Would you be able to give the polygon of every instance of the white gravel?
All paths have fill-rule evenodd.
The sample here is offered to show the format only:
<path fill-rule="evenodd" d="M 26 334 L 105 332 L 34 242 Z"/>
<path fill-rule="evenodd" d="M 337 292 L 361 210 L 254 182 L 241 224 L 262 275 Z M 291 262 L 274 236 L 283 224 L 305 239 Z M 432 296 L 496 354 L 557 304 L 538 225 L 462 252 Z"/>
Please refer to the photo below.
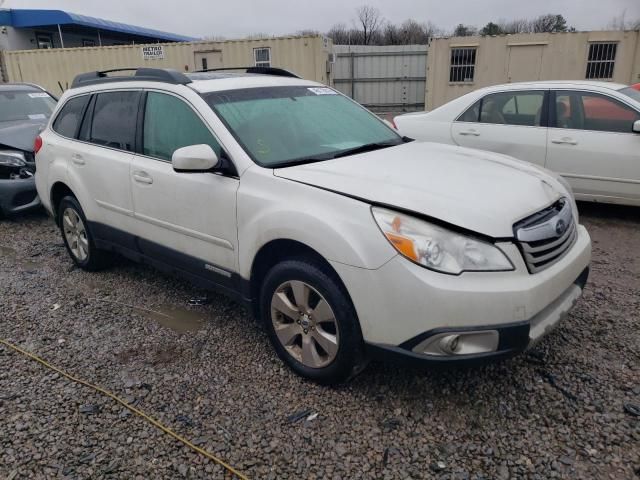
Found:
<path fill-rule="evenodd" d="M 280 363 L 261 330 L 237 304 L 214 294 L 210 305 L 187 307 L 190 297 L 205 294 L 174 278 L 123 260 L 107 271 L 91 274 L 73 268 L 52 221 L 40 213 L 0 223 L 0 337 L 30 350 L 79 377 L 114 391 L 207 450 L 225 459 L 252 479 L 299 478 L 311 479 L 406 478 L 468 479 L 547 478 L 637 479 L 640 475 L 640 418 L 624 408 L 640 403 L 640 209 L 581 205 L 582 219 L 595 241 L 592 274 L 583 298 L 564 324 L 530 353 L 505 362 L 478 368 L 425 371 L 375 363 L 347 386 L 327 389 L 299 379 Z M 226 478 L 223 470 L 96 392 L 71 382 L 0 345 L 0 478 Z"/>

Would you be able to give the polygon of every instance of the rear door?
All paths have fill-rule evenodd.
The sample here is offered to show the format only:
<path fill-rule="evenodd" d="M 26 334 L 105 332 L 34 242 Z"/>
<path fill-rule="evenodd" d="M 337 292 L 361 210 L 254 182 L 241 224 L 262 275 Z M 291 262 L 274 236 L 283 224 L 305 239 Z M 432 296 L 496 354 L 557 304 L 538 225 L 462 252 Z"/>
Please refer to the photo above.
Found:
<path fill-rule="evenodd" d="M 458 145 L 501 153 L 544 166 L 546 157 L 547 115 L 546 103 L 548 98 L 548 90 L 525 90 L 521 91 L 510 91 L 488 94 L 473 105 L 452 123 L 452 138 Z"/>
<path fill-rule="evenodd" d="M 212 173 L 179 173 L 174 171 L 171 161 L 173 151 L 185 146 L 200 144 L 210 145 L 218 155 L 222 155 L 222 149 L 218 141 L 194 108 L 184 98 L 165 92 L 148 91 L 146 95 L 142 137 L 142 148 L 133 161 L 130 180 L 139 239 L 138 244 L 144 254 L 159 259 L 167 264 L 225 286 L 232 286 L 232 272 L 237 271 L 236 192 L 239 186 L 239 178 Z"/>
<path fill-rule="evenodd" d="M 114 90 L 94 94 L 88 107 L 76 142 L 70 155 L 69 174 L 74 179 L 72 187 L 83 192 L 83 197 L 91 199 L 82 205 L 89 220 L 123 230 L 129 230 L 133 209 L 129 181 L 129 172 L 135 148 L 136 127 L 141 91 L 135 90 Z"/>
<path fill-rule="evenodd" d="M 584 91 L 557 91 L 552 94 L 551 126 L 549 130 L 547 167 L 565 177 L 571 185 L 578 198 L 614 202 L 640 204 L 640 135 L 632 132 L 633 122 L 640 119 L 640 112 L 615 98 L 600 93 Z"/>

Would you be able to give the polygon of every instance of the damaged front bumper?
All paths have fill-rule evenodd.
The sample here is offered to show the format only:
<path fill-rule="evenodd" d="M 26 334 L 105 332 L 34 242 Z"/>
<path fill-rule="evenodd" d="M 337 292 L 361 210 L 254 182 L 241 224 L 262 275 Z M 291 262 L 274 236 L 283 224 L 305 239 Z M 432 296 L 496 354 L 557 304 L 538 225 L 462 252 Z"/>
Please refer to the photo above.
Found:
<path fill-rule="evenodd" d="M 25 178 L 20 177 L 8 178 L 0 178 L 0 212 L 4 215 L 12 215 L 27 211 L 41 206 L 40 200 L 37 194 L 35 182 L 35 177 L 32 175 Z"/>

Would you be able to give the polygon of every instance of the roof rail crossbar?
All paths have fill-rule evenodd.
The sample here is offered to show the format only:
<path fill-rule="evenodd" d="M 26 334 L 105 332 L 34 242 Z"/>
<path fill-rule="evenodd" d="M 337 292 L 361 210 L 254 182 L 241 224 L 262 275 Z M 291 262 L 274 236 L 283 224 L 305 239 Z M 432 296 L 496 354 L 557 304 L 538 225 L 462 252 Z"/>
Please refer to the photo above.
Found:
<path fill-rule="evenodd" d="M 186 75 L 176 70 L 171 69 L 149 68 L 144 67 L 138 68 L 123 68 L 89 72 L 80 74 L 75 77 L 72 83 L 71 88 L 102 83 L 130 81 L 156 81 L 173 84 L 187 84 L 193 82 Z M 108 74 L 116 72 L 124 72 L 127 71 L 135 71 L 134 75 L 109 76 Z"/>
<path fill-rule="evenodd" d="M 249 74 L 262 74 L 267 75 L 288 77 L 297 78 L 301 78 L 296 74 L 292 72 L 285 69 L 274 67 L 268 67 L 253 66 L 249 67 L 226 67 L 206 69 L 193 71 L 192 73 L 204 73 L 209 72 L 224 71 L 243 70 Z"/>

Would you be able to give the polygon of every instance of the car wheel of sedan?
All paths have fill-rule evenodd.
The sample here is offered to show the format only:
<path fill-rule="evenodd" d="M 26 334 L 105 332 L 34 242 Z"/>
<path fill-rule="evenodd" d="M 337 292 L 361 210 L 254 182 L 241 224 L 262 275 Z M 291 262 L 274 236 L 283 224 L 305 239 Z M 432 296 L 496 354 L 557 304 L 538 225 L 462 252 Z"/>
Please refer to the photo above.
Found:
<path fill-rule="evenodd" d="M 110 253 L 96 248 L 94 243 L 83 212 L 77 200 L 74 197 L 68 196 L 61 200 L 58 212 L 60 227 L 65 245 L 69 254 L 76 265 L 85 270 L 94 271 L 106 267 L 111 259 Z"/>
<path fill-rule="evenodd" d="M 341 283 L 334 273 L 316 263 L 305 260 L 290 260 L 281 263 L 272 268 L 265 278 L 260 299 L 261 315 L 272 343 L 281 359 L 300 375 L 321 383 L 339 383 L 347 380 L 361 371 L 365 365 L 362 336 L 354 308 Z"/>

